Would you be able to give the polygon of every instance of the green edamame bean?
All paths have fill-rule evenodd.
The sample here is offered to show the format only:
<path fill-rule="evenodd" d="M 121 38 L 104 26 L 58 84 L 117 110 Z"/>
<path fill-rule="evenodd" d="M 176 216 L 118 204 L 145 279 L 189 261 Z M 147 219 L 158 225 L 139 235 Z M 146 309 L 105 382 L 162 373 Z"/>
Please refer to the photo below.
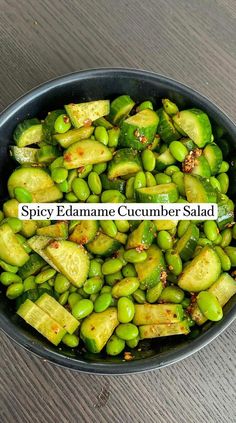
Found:
<path fill-rule="evenodd" d="M 23 281 L 24 288 L 24 292 L 29 291 L 27 290 L 35 289 L 37 286 L 35 282 L 35 278 L 34 276 L 30 276 Z"/>
<path fill-rule="evenodd" d="M 167 286 L 169 287 L 165 287 L 161 293 L 159 300 L 163 301 L 167 303 L 171 303 L 178 304 L 182 302 L 184 298 L 184 291 L 178 287 L 174 286 Z"/>
<path fill-rule="evenodd" d="M 72 192 L 68 192 L 70 193 L 66 193 L 65 197 L 67 201 L 73 203 L 73 202 L 77 202 L 78 200 L 77 196 Z"/>
<path fill-rule="evenodd" d="M 112 274 L 117 272 L 121 269 L 123 265 L 121 260 L 117 258 L 113 258 L 105 261 L 102 266 L 102 271 L 103 275 L 107 275 Z"/>
<path fill-rule="evenodd" d="M 132 349 L 137 347 L 140 340 L 139 336 L 137 336 L 137 337 L 131 340 L 127 341 L 126 340 L 126 345 L 130 348 Z"/>
<path fill-rule="evenodd" d="M 169 149 L 172 155 L 177 161 L 182 162 L 183 162 L 185 158 L 188 154 L 188 150 L 185 146 L 184 144 L 183 144 L 179 141 L 172 141 L 169 146 Z"/>
<path fill-rule="evenodd" d="M 197 299 L 197 303 L 202 313 L 203 313 L 206 318 L 212 321 L 218 321 L 222 319 L 223 315 L 222 307 L 221 307 L 219 302 L 218 300 L 211 292 L 207 291 L 203 291 L 198 294 Z"/>
<path fill-rule="evenodd" d="M 104 285 L 101 290 L 100 292 L 101 294 L 104 293 L 111 293 L 112 289 L 111 286 L 107 285 Z"/>
<path fill-rule="evenodd" d="M 143 102 L 139 104 L 139 105 L 136 110 L 138 111 L 136 112 L 140 112 L 140 111 L 148 109 L 153 110 L 153 105 L 151 101 L 147 100 Z"/>
<path fill-rule="evenodd" d="M 79 288 L 78 290 L 77 288 L 77 291 L 83 298 L 88 299 L 89 298 L 89 294 L 86 293 L 83 288 Z"/>
<path fill-rule="evenodd" d="M 134 183 L 134 191 L 139 188 L 146 187 L 146 177 L 144 172 L 143 171 L 139 171 L 135 176 Z"/>
<path fill-rule="evenodd" d="M 221 191 L 221 187 L 220 183 L 216 177 L 212 176 L 210 178 L 210 182 L 213 188 L 218 190 Z"/>
<path fill-rule="evenodd" d="M 118 231 L 124 233 L 128 232 L 130 227 L 128 220 L 116 220 L 114 221 Z"/>
<path fill-rule="evenodd" d="M 211 241 L 207 238 L 200 237 L 198 241 L 198 245 L 202 247 L 206 246 L 207 245 L 212 245 L 212 241 Z"/>
<path fill-rule="evenodd" d="M 6 294 L 7 298 L 12 299 L 14 299 L 18 297 L 24 292 L 24 288 L 23 283 L 14 283 L 7 287 Z"/>
<path fill-rule="evenodd" d="M 55 121 L 54 126 L 55 132 L 60 133 L 64 133 L 68 131 L 71 127 L 71 123 L 69 118 L 68 115 L 64 114 L 60 114 Z"/>
<path fill-rule="evenodd" d="M 222 237 L 220 245 L 223 249 L 224 248 L 230 245 L 233 236 L 232 231 L 230 228 L 227 228 L 221 232 L 221 237 Z"/>
<path fill-rule="evenodd" d="M 88 273 L 89 278 L 96 276 L 102 276 L 102 266 L 101 261 L 100 263 L 97 259 L 93 259 L 89 261 L 91 262 L 90 263 L 89 274 Z"/>
<path fill-rule="evenodd" d="M 229 168 L 229 163 L 225 161 L 222 161 L 220 168 L 218 172 L 220 175 L 220 173 L 224 173 L 228 172 Z"/>
<path fill-rule="evenodd" d="M 191 299 L 186 297 L 185 297 L 181 303 L 182 307 L 185 309 L 189 307 L 191 303 Z"/>
<path fill-rule="evenodd" d="M 89 174 L 93 169 L 93 166 L 89 164 L 90 165 L 87 165 L 83 166 L 78 169 L 78 177 L 82 179 L 86 179 Z"/>
<path fill-rule="evenodd" d="M 166 174 L 169 176 L 171 176 L 176 172 L 180 171 L 180 169 L 175 165 L 171 165 L 167 167 L 164 172 Z"/>
<path fill-rule="evenodd" d="M 150 150 L 149 149 L 145 149 L 144 151 L 143 149 L 142 155 L 141 155 L 143 167 L 145 171 L 149 171 L 151 172 L 155 169 L 155 165 L 156 161 L 154 153 Z"/>
<path fill-rule="evenodd" d="M 203 225 L 204 232 L 206 236 L 209 240 L 213 242 L 217 239 L 219 232 L 219 230 L 215 221 L 205 221 Z"/>
<path fill-rule="evenodd" d="M 119 271 L 112 274 L 108 275 L 105 276 L 105 280 L 108 285 L 111 286 L 115 285 L 116 283 L 122 279 L 123 279 L 123 275 L 122 275 L 121 271 Z"/>
<path fill-rule="evenodd" d="M 71 292 L 68 298 L 68 303 L 71 309 L 73 308 L 73 306 L 81 300 L 82 300 L 83 297 L 78 293 L 77 292 L 73 292 L 72 294 Z"/>
<path fill-rule="evenodd" d="M 90 195 L 87 199 L 86 202 L 89 203 L 99 203 L 100 201 L 100 197 L 98 195 L 92 194 L 94 195 Z"/>
<path fill-rule="evenodd" d="M 160 281 L 153 287 L 148 289 L 146 293 L 146 299 L 150 304 L 157 302 L 163 290 L 163 285 L 161 281 Z"/>
<path fill-rule="evenodd" d="M 131 340 L 137 337 L 139 334 L 138 327 L 131 323 L 122 323 L 118 325 L 115 332 L 116 334 L 119 338 L 124 340 L 127 341 Z"/>
<path fill-rule="evenodd" d="M 63 156 L 59 156 L 61 157 L 57 157 L 53 162 L 49 164 L 49 168 L 51 172 L 54 168 L 59 167 L 63 167 L 64 160 Z"/>
<path fill-rule="evenodd" d="M 52 278 L 48 280 L 47 283 L 48 283 L 50 287 L 54 287 L 55 278 Z"/>
<path fill-rule="evenodd" d="M 94 133 L 95 139 L 105 145 L 109 144 L 108 143 L 108 134 L 105 128 L 101 126 L 97 126 L 95 129 Z"/>
<path fill-rule="evenodd" d="M 180 171 L 178 172 L 174 172 L 172 176 L 172 182 L 176 184 L 179 192 L 182 196 L 185 196 L 186 192 L 185 194 L 184 176 L 184 173 Z"/>
<path fill-rule="evenodd" d="M 104 293 L 103 293 L 97 297 L 94 303 L 94 311 L 96 312 L 100 312 L 104 311 L 110 306 L 112 301 L 112 297 L 111 293 L 107 292 L 106 292 Z"/>
<path fill-rule="evenodd" d="M 133 294 L 139 287 L 139 282 L 138 278 L 134 277 L 129 277 L 121 280 L 114 285 L 112 289 L 112 295 L 114 298 L 118 298 L 127 296 Z"/>
<path fill-rule="evenodd" d="M 140 304 L 144 304 L 146 302 L 146 298 L 145 291 L 141 290 L 142 289 L 137 289 L 132 295 L 135 301 Z"/>
<path fill-rule="evenodd" d="M 93 165 L 93 171 L 99 175 L 105 172 L 107 167 L 107 163 L 105 162 L 103 163 L 98 163 Z"/>
<path fill-rule="evenodd" d="M 106 190 L 102 193 L 101 198 L 101 202 L 104 203 L 121 203 L 126 201 L 125 196 L 117 190 Z"/>
<path fill-rule="evenodd" d="M 60 303 L 63 307 L 66 303 L 67 304 L 68 299 L 69 295 L 69 290 L 64 292 L 59 296 L 58 303 L 59 301 L 59 305 Z"/>
<path fill-rule="evenodd" d="M 78 347 L 79 343 L 79 337 L 74 334 L 71 334 L 67 333 L 67 335 L 66 333 L 62 339 L 62 343 L 71 348 L 75 348 Z"/>
<path fill-rule="evenodd" d="M 16 217 L 9 217 L 5 219 L 4 222 L 6 221 L 11 228 L 14 233 L 16 234 L 22 230 L 23 225 L 21 220 Z"/>
<path fill-rule="evenodd" d="M 14 283 L 22 283 L 22 278 L 14 273 L 12 273 L 4 271 L 4 272 L 1 273 L 0 277 L 0 281 L 4 286 L 8 286 Z"/>
<path fill-rule="evenodd" d="M 68 290 L 70 286 L 70 283 L 68 279 L 63 275 L 59 273 L 56 276 L 54 286 L 55 291 L 61 294 Z"/>
<path fill-rule="evenodd" d="M 157 185 L 158 184 L 167 184 L 171 182 L 171 177 L 167 175 L 164 173 L 157 173 L 155 177 Z"/>
<path fill-rule="evenodd" d="M 64 180 L 64 181 L 58 184 L 57 185 L 61 192 L 66 193 L 70 192 L 69 191 L 69 185 L 67 180 Z"/>
<path fill-rule="evenodd" d="M 106 345 L 106 353 L 111 356 L 114 356 L 118 355 L 124 350 L 125 346 L 125 341 L 121 339 L 115 335 L 112 335 L 108 341 Z"/>
<path fill-rule="evenodd" d="M 168 250 L 165 255 L 165 259 L 168 265 L 169 271 L 170 269 L 172 273 L 177 276 L 182 272 L 183 267 L 181 258 L 178 253 L 172 250 Z"/>
<path fill-rule="evenodd" d="M 56 274 L 56 270 L 52 268 L 50 268 L 40 272 L 35 278 L 35 283 L 37 284 L 41 284 L 47 281 L 52 278 Z"/>
<path fill-rule="evenodd" d="M 94 303 L 97 298 L 99 294 L 97 293 L 93 293 L 95 294 L 91 294 L 89 298 L 93 303 Z"/>
<path fill-rule="evenodd" d="M 131 249 L 124 252 L 124 258 L 127 262 L 132 263 L 139 263 L 145 261 L 147 257 L 147 253 L 144 251 L 138 251 L 135 249 Z"/>
<path fill-rule="evenodd" d="M 124 323 L 129 323 L 133 319 L 135 311 L 134 305 L 132 301 L 129 298 L 125 297 L 120 297 L 117 304 L 118 316 L 118 318 L 119 322 Z"/>
<path fill-rule="evenodd" d="M 77 198 L 81 201 L 87 201 L 85 200 L 89 197 L 90 193 L 89 187 L 87 183 L 84 179 L 76 178 L 75 178 L 72 183 L 72 189 Z"/>
<path fill-rule="evenodd" d="M 146 186 L 148 187 L 155 186 L 156 184 L 156 180 L 154 176 L 153 176 L 151 172 L 145 172 L 146 180 Z"/>
<path fill-rule="evenodd" d="M 2 260 L 0 258 L 0 267 L 4 270 L 11 273 L 17 273 L 19 269 L 17 266 L 11 265 L 7 263 L 6 263 Z"/>
<path fill-rule="evenodd" d="M 190 223 L 190 221 L 188 220 L 183 220 L 178 223 L 178 225 L 177 234 L 180 239 L 183 236 L 187 229 Z"/>
<path fill-rule="evenodd" d="M 215 249 L 216 252 L 219 258 L 220 258 L 222 270 L 225 271 L 229 271 L 231 268 L 231 262 L 229 257 L 228 256 L 220 246 L 216 246 Z"/>
<path fill-rule="evenodd" d="M 86 280 L 84 284 L 83 288 L 85 292 L 85 293 L 90 294 L 94 294 L 98 293 L 101 289 L 103 284 L 103 280 L 101 277 L 97 276 L 91 278 Z"/>
<path fill-rule="evenodd" d="M 177 114 L 179 110 L 177 105 L 168 99 L 163 99 L 162 101 L 163 107 L 166 113 L 171 116 Z"/>
<path fill-rule="evenodd" d="M 218 236 L 214 242 L 214 245 L 220 245 L 222 241 L 222 236 L 219 232 Z"/>
<path fill-rule="evenodd" d="M 32 196 L 30 192 L 24 188 L 22 187 L 16 187 L 14 190 L 14 195 L 16 199 L 19 203 L 31 203 L 32 201 Z"/>
<path fill-rule="evenodd" d="M 67 179 L 68 175 L 68 170 L 63 167 L 57 167 L 51 171 L 51 176 L 54 182 L 58 183 L 58 184 L 62 183 Z"/>
<path fill-rule="evenodd" d="M 230 246 L 228 246 L 224 248 L 225 253 L 227 254 L 230 259 L 231 263 L 231 266 L 234 267 L 236 266 L 236 247 Z"/>
<path fill-rule="evenodd" d="M 127 263 L 122 269 L 122 273 L 124 277 L 133 277 L 137 276 L 137 273 L 133 264 L 131 263 Z"/>
<path fill-rule="evenodd" d="M 92 301 L 88 299 L 81 299 L 83 300 L 79 300 L 77 303 L 76 302 L 72 308 L 72 314 L 77 320 L 82 319 L 92 313 L 93 309 L 94 306 Z"/>
<path fill-rule="evenodd" d="M 115 127 L 109 130 L 108 131 L 108 146 L 111 147 L 117 147 L 119 139 L 120 133 L 120 129 L 119 127 Z"/>
<path fill-rule="evenodd" d="M 77 291 L 77 287 L 72 285 L 71 285 L 69 289 L 69 292 L 72 293 L 76 292 Z"/>
<path fill-rule="evenodd" d="M 166 250 L 171 249 L 173 245 L 173 241 L 171 236 L 168 231 L 162 230 L 158 232 L 157 237 L 157 243 L 160 248 L 164 250 Z"/>
<path fill-rule="evenodd" d="M 217 180 L 219 181 L 221 188 L 221 192 L 224 194 L 226 194 L 228 190 L 229 186 L 229 178 L 227 174 L 225 173 L 221 173 L 217 176 Z"/>
<path fill-rule="evenodd" d="M 100 220 L 99 223 L 104 233 L 109 236 L 113 238 L 117 235 L 117 228 L 115 224 L 112 220 Z"/>
<path fill-rule="evenodd" d="M 126 187 L 125 195 L 128 200 L 132 200 L 134 197 L 134 183 L 135 177 L 131 177 L 127 180 Z"/>
<path fill-rule="evenodd" d="M 102 186 L 101 181 L 99 175 L 95 172 L 90 172 L 89 176 L 88 177 L 88 183 L 90 190 L 94 193 L 92 194 L 100 195 L 102 191 Z"/>

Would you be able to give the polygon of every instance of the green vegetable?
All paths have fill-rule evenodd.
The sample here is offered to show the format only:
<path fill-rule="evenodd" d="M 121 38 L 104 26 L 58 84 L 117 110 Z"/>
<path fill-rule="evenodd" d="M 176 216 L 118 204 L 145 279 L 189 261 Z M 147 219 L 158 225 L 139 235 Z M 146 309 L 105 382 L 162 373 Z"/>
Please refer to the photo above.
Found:
<path fill-rule="evenodd" d="M 109 164 L 108 167 L 108 172 L 107 174 L 108 178 L 112 180 L 112 179 L 136 173 L 142 170 L 141 160 L 140 159 L 137 152 L 136 151 L 131 149 L 132 148 L 124 148 L 126 149 L 121 149 L 117 151 L 112 160 Z"/>
<path fill-rule="evenodd" d="M 179 112 L 173 116 L 173 120 L 189 138 L 193 140 L 196 145 L 200 148 L 204 147 L 206 144 L 211 142 L 212 130 L 210 121 L 206 113 L 199 109 L 192 108 L 194 109 L 184 110 Z"/>
<path fill-rule="evenodd" d="M 137 337 L 139 333 L 137 326 L 131 323 L 120 323 L 116 329 L 116 335 L 121 339 L 126 340 L 124 341 L 129 341 Z"/>
<path fill-rule="evenodd" d="M 93 140 L 81 140 L 83 141 L 76 142 L 71 145 L 65 150 L 64 155 L 64 167 L 68 169 L 73 169 L 82 167 L 86 165 L 99 163 L 108 161 L 112 159 L 112 154 L 108 148 L 103 144 L 97 141 Z"/>
<path fill-rule="evenodd" d="M 122 95 L 117 98 L 111 102 L 110 112 L 109 119 L 115 125 L 120 123 L 123 119 L 127 117 L 134 106 L 135 104 L 133 100 L 127 95 Z"/>
<path fill-rule="evenodd" d="M 184 313 L 183 310 L 182 305 L 178 304 L 135 304 L 135 312 L 133 321 L 135 325 L 158 324 L 167 324 L 179 322 L 183 320 Z"/>
<path fill-rule="evenodd" d="M 117 304 L 118 315 L 118 319 L 120 323 L 127 323 L 131 322 L 134 316 L 135 310 L 133 302 L 128 298 L 126 297 L 120 297 Z"/>
<path fill-rule="evenodd" d="M 188 322 L 189 321 L 185 320 L 179 323 L 165 324 L 142 325 L 139 328 L 140 339 L 153 338 L 167 336 L 180 335 L 182 334 L 186 335 L 190 332 Z"/>
<path fill-rule="evenodd" d="M 60 114 L 56 119 L 54 125 L 55 132 L 62 134 L 66 132 L 70 129 L 71 125 L 71 124 L 70 120 L 68 116 L 64 114 Z"/>
<path fill-rule="evenodd" d="M 140 188 L 136 190 L 136 195 L 139 202 L 147 203 L 151 202 L 156 203 L 172 203 L 177 201 L 178 197 L 178 192 L 175 184 L 171 183 L 167 184 L 163 184 L 154 186 L 155 187 L 150 187 Z"/>
<path fill-rule="evenodd" d="M 22 122 L 18 124 L 13 134 L 13 138 L 15 142 L 18 147 L 24 147 L 31 144 L 35 144 L 40 142 L 43 140 L 43 136 L 42 125 L 38 119 L 34 118 L 33 119 L 29 119 Z"/>
<path fill-rule="evenodd" d="M 100 100 L 94 101 L 84 103 L 74 104 L 72 103 L 65 106 L 66 111 L 72 123 L 75 128 L 79 128 L 85 125 L 86 127 L 90 123 L 101 117 L 108 115 L 110 110 L 110 104 L 109 100 Z"/>
<path fill-rule="evenodd" d="M 82 319 L 92 313 L 93 309 L 93 303 L 91 300 L 85 299 L 81 299 L 73 305 L 72 310 L 72 315 L 77 319 Z"/>
<path fill-rule="evenodd" d="M 118 355 L 122 352 L 125 347 L 125 342 L 124 340 L 119 338 L 115 335 L 112 335 L 110 339 L 108 341 L 106 345 L 106 353 L 109 355 L 114 356 Z"/>
<path fill-rule="evenodd" d="M 0 227 L 0 259 L 11 265 L 16 266 L 22 266 L 26 263 L 29 258 L 29 256 L 20 244 L 11 228 L 8 223 L 3 223 Z"/>
<path fill-rule="evenodd" d="M 144 289 L 153 287 L 159 280 L 161 275 L 161 272 L 165 270 L 165 264 L 163 255 L 160 249 L 156 245 L 152 245 L 147 251 L 147 259 L 140 263 L 135 263 L 135 268 L 141 285 Z"/>
<path fill-rule="evenodd" d="M 123 121 L 121 125 L 121 131 L 118 144 L 123 147 L 130 147 L 139 150 L 144 150 L 147 146 L 151 144 L 154 139 L 158 124 L 159 120 L 158 115 L 153 111 L 149 109 L 145 109 L 130 117 Z"/>
<path fill-rule="evenodd" d="M 214 321 L 218 321 L 222 319 L 223 315 L 223 312 L 218 300 L 217 299 L 211 292 L 207 291 L 203 291 L 198 294 L 197 299 L 197 303 L 201 311 L 207 319 Z"/>
<path fill-rule="evenodd" d="M 159 122 L 157 130 L 161 138 L 164 142 L 168 144 L 172 141 L 180 139 L 180 135 L 173 124 L 173 121 L 163 108 L 162 108 L 158 110 Z"/>
<path fill-rule="evenodd" d="M 139 287 L 139 282 L 138 278 L 134 277 L 128 277 L 121 280 L 114 285 L 112 289 L 112 295 L 114 298 L 118 298 L 130 295 L 134 293 Z"/>
<path fill-rule="evenodd" d="M 67 133 L 62 133 L 53 135 L 53 140 L 55 140 L 60 146 L 64 148 L 68 148 L 70 145 L 74 143 L 85 139 L 89 139 L 92 134 L 94 130 L 94 126 L 90 126 L 86 127 L 82 127 L 77 129 L 72 129 L 66 132 Z"/>

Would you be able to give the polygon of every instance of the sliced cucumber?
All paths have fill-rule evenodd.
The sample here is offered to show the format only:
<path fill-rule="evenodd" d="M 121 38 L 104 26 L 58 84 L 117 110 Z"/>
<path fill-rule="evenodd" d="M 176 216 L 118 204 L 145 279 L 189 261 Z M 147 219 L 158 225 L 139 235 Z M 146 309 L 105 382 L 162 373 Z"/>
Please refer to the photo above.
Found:
<path fill-rule="evenodd" d="M 178 304 L 135 304 L 135 312 L 133 322 L 137 325 L 141 325 L 164 324 L 170 324 L 179 322 L 183 320 L 184 314 L 183 310 L 182 305 Z"/>
<path fill-rule="evenodd" d="M 151 245 L 151 246 L 147 251 L 146 249 L 147 255 L 147 259 L 140 263 L 135 264 L 135 268 L 139 278 L 142 289 L 151 288 L 159 282 L 162 270 L 165 270 L 165 264 L 164 257 L 161 250 L 155 245 Z"/>
<path fill-rule="evenodd" d="M 183 138 L 180 140 L 183 145 L 189 150 L 187 151 L 191 151 L 197 148 L 197 145 L 189 138 Z"/>
<path fill-rule="evenodd" d="M 97 141 L 93 140 L 83 140 L 78 142 L 74 143 L 65 150 L 64 157 L 64 166 L 68 169 L 73 169 L 88 165 L 110 161 L 112 158 L 112 154 L 110 150 L 103 144 Z"/>
<path fill-rule="evenodd" d="M 99 226 L 97 221 L 95 220 L 90 220 L 86 221 L 82 221 L 76 225 L 75 229 L 74 229 L 69 238 L 72 241 L 78 244 L 86 244 L 94 239 L 98 231 Z"/>
<path fill-rule="evenodd" d="M 75 128 L 79 128 L 83 126 L 88 122 L 92 122 L 101 117 L 108 115 L 110 111 L 110 100 L 97 100 L 99 101 L 94 101 L 76 104 L 71 103 L 65 106 L 66 111 L 69 116 L 72 123 Z"/>
<path fill-rule="evenodd" d="M 106 118 L 102 117 L 97 119 L 93 122 L 94 126 L 98 127 L 96 126 L 101 126 L 108 130 L 113 128 L 113 126 Z"/>
<path fill-rule="evenodd" d="M 117 151 L 112 160 L 109 164 L 108 167 L 108 178 L 112 180 L 121 176 L 131 175 L 136 173 L 141 170 L 142 170 L 142 164 L 139 156 L 137 152 L 130 148 L 124 148 L 126 149 L 121 149 Z"/>
<path fill-rule="evenodd" d="M 195 224 L 191 223 L 190 224 L 185 233 L 179 240 L 177 243 L 176 247 L 176 251 L 181 257 L 184 261 L 187 261 L 192 257 L 196 247 L 199 237 L 199 230 Z"/>
<path fill-rule="evenodd" d="M 34 253 L 29 256 L 29 260 L 20 268 L 18 273 L 19 275 L 23 280 L 32 275 L 37 274 L 40 270 L 46 263 L 43 259 L 42 257 L 35 253 Z"/>
<path fill-rule="evenodd" d="M 191 172 L 191 174 L 196 175 L 198 175 L 204 178 L 210 178 L 211 174 L 211 170 L 208 162 L 206 158 L 202 155 L 202 156 L 195 158 L 195 163 L 193 168 Z"/>
<path fill-rule="evenodd" d="M 65 222 L 61 221 L 52 225 L 43 227 L 37 229 L 36 234 L 40 236 L 44 236 L 49 237 L 55 239 L 66 239 L 68 236 L 68 226 L 67 222 Z"/>
<path fill-rule="evenodd" d="M 136 195 L 138 202 L 149 203 L 173 203 L 177 201 L 179 195 L 178 192 L 176 185 L 173 183 L 169 183 L 167 184 L 162 184 L 150 187 L 146 187 L 137 189 L 136 191 Z"/>
<path fill-rule="evenodd" d="M 221 272 L 221 263 L 219 258 L 216 252 L 210 247 L 206 245 L 199 253 L 184 269 L 182 274 L 180 276 L 178 283 L 179 287 L 187 291 L 192 292 L 199 292 L 207 289 L 216 281 L 219 276 Z"/>
<path fill-rule="evenodd" d="M 38 163 L 37 159 L 37 155 L 38 149 L 34 148 L 12 146 L 11 146 L 10 147 L 10 154 L 14 159 L 16 161 L 20 164 L 37 165 Z"/>
<path fill-rule="evenodd" d="M 47 255 L 44 250 L 49 244 L 52 240 L 50 237 L 40 236 L 36 235 L 26 241 L 28 244 L 33 251 L 34 251 L 44 259 L 45 261 L 46 262 L 58 272 L 60 272 L 59 268 L 57 267 Z"/>
<path fill-rule="evenodd" d="M 202 178 L 198 176 L 193 176 L 189 174 L 185 174 L 184 178 L 184 182 L 186 195 L 188 202 L 205 203 L 215 203 L 217 200 L 217 194 L 210 182 L 206 179 Z"/>
<path fill-rule="evenodd" d="M 222 230 L 226 228 L 228 224 L 232 223 L 234 220 L 234 202 L 225 195 L 220 194 L 222 193 L 217 193 L 218 212 L 218 216 L 216 221 L 218 226 L 220 230 Z"/>
<path fill-rule="evenodd" d="M 117 240 L 106 235 L 102 233 L 99 233 L 95 238 L 95 239 L 87 244 L 86 247 L 91 253 L 96 255 L 103 256 L 107 256 L 111 255 L 115 252 L 121 247 L 121 243 Z"/>
<path fill-rule="evenodd" d="M 43 140 L 43 136 L 42 125 L 38 119 L 34 118 L 33 119 L 29 119 L 24 121 L 23 122 L 18 124 L 13 134 L 13 138 L 15 142 L 18 147 L 25 147 L 25 146 L 41 142 Z"/>
<path fill-rule="evenodd" d="M 181 111 L 174 116 L 173 117 L 173 121 L 187 134 L 189 138 L 193 140 L 196 145 L 200 148 L 204 147 L 206 144 L 211 142 L 212 132 L 211 124 L 207 114 L 202 111 L 203 110 L 192 108 L 194 109 L 185 110 Z"/>
<path fill-rule="evenodd" d="M 151 325 L 149 324 L 140 326 L 139 331 L 140 339 L 145 339 L 161 337 L 177 335 L 187 335 L 190 331 L 189 327 L 188 322 L 187 320 L 183 320 L 182 322 L 169 324 L 161 324 L 157 325 L 155 324 Z"/>
<path fill-rule="evenodd" d="M 82 246 L 70 241 L 60 240 L 62 241 L 55 241 L 50 243 L 44 250 L 45 253 L 49 258 L 56 266 L 60 271 L 63 274 L 67 277 L 72 284 L 78 287 L 81 287 L 85 281 L 88 275 L 89 267 L 89 260 L 87 252 Z"/>
<path fill-rule="evenodd" d="M 126 246 L 127 249 L 137 248 L 141 248 L 148 249 L 152 243 L 154 239 L 156 228 L 154 224 L 150 221 L 144 221 L 138 226 L 139 227 L 132 232 L 131 232 L 128 238 Z"/>
<path fill-rule="evenodd" d="M 87 127 L 83 127 L 76 129 L 72 129 L 66 132 L 67 133 L 57 134 L 53 135 L 53 139 L 59 143 L 63 148 L 67 148 L 72 144 L 79 141 L 90 138 L 94 130 L 94 126 L 89 126 Z"/>
<path fill-rule="evenodd" d="M 128 95 L 123 95 L 118 97 L 114 100 L 111 103 L 109 118 L 110 121 L 115 125 L 120 124 L 121 120 L 126 118 L 129 114 L 133 107 L 134 107 L 135 103 Z"/>
<path fill-rule="evenodd" d="M 20 267 L 24 265 L 28 260 L 29 256 L 19 242 L 16 236 L 9 225 L 7 223 L 3 223 L 0 227 L 0 259 L 11 265 Z"/>
<path fill-rule="evenodd" d="M 19 202 L 15 199 L 11 199 L 6 201 L 3 205 L 3 210 L 5 217 L 18 217 L 18 210 Z M 21 234 L 27 238 L 31 237 L 36 233 L 37 225 L 36 221 L 30 220 L 26 220 L 22 221 L 22 228 L 20 232 L 20 234 Z"/>
<path fill-rule="evenodd" d="M 123 147 L 130 147 L 140 151 L 145 149 L 154 139 L 156 132 L 159 119 L 157 114 L 153 110 L 145 109 L 130 117 L 122 122 L 120 135 L 119 140 L 119 145 Z"/>
<path fill-rule="evenodd" d="M 221 150 L 216 144 L 213 143 L 208 145 L 204 148 L 203 153 L 204 157 L 206 158 L 208 162 L 210 167 L 211 173 L 213 175 L 217 174 L 221 166 L 223 159 L 222 151 Z"/>
<path fill-rule="evenodd" d="M 156 153 L 154 153 L 154 154 L 156 158 L 155 170 L 160 171 L 160 172 L 166 168 L 166 167 L 175 163 L 176 161 L 175 159 L 170 152 L 168 148 L 167 150 L 160 154 Z"/>
<path fill-rule="evenodd" d="M 60 156 L 60 152 L 56 146 L 48 145 L 44 145 L 37 150 L 37 160 L 39 164 L 49 164 L 53 162 L 54 160 Z"/>
<path fill-rule="evenodd" d="M 53 138 L 54 133 L 55 135 L 55 130 L 54 125 L 56 120 L 60 115 L 65 114 L 65 111 L 62 109 L 57 109 L 59 110 L 55 110 L 48 113 L 43 123 L 42 127 L 43 135 L 43 139 L 44 139 L 46 143 L 51 144 L 56 144 L 56 143 Z"/>
<path fill-rule="evenodd" d="M 170 116 L 165 112 L 163 108 L 162 108 L 158 110 L 159 122 L 157 130 L 161 138 L 165 143 L 169 144 L 171 141 L 178 140 L 181 136 L 177 130 L 176 129 Z"/>
<path fill-rule="evenodd" d="M 118 178 L 110 180 L 105 173 L 100 175 L 100 179 L 104 190 L 117 190 L 121 192 L 123 194 L 125 193 L 125 189 L 126 183 L 124 180 Z"/>
<path fill-rule="evenodd" d="M 153 220 L 154 225 L 155 224 L 157 231 L 165 230 L 169 231 L 170 230 L 175 230 L 178 223 L 178 221 L 176 220 Z"/>

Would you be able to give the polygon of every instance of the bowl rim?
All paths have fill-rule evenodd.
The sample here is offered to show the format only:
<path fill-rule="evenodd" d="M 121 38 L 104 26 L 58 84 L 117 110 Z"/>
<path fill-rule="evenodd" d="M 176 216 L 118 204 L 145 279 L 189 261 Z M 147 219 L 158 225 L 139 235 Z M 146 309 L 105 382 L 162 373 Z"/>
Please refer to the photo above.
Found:
<path fill-rule="evenodd" d="M 174 349 L 169 352 L 164 352 L 156 356 L 121 363 L 91 362 L 84 362 L 77 358 L 62 355 L 58 352 L 51 351 L 45 346 L 30 339 L 25 335 L 17 331 L 14 323 L 1 314 L 0 317 L 0 328 L 6 335 L 20 346 L 44 360 L 51 362 L 60 366 L 86 373 L 90 373 L 106 375 L 117 375 L 139 373 L 165 367 L 180 361 L 200 350 L 215 339 L 219 335 L 233 322 L 236 317 L 236 303 L 224 318 L 209 328 L 197 338 L 192 340 L 189 344 L 176 351 Z M 21 96 L 1 112 L 0 117 L 0 126 L 6 123 L 18 111 L 26 104 L 33 99 L 36 99 L 50 90 L 65 84 L 89 78 L 113 76 L 116 73 L 126 77 L 133 76 L 148 80 L 153 79 L 164 83 L 168 83 L 169 87 L 178 92 L 183 92 L 196 98 L 204 106 L 210 111 L 213 116 L 217 116 L 230 134 L 236 135 L 236 126 L 226 113 L 211 100 L 194 89 L 176 80 L 154 72 L 140 69 L 117 67 L 112 68 L 108 67 L 87 69 L 66 74 L 49 80 L 37 86 Z"/>

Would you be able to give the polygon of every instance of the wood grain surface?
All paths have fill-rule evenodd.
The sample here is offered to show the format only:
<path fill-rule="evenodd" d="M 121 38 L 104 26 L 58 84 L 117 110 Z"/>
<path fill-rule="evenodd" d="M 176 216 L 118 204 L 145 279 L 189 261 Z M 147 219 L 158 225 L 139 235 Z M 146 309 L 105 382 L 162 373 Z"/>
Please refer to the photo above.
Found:
<path fill-rule="evenodd" d="M 116 66 L 144 68 L 172 77 L 190 85 L 216 102 L 236 122 L 236 0 L 44 0 L 0 0 L 0 82 L 1 86 L 0 109 L 5 107 L 19 96 L 40 83 L 65 73 L 88 68 Z M 0 423 L 55 423 L 100 422 L 215 423 L 236 423 L 236 397 L 235 393 L 236 369 L 236 325 L 232 324 L 226 331 L 211 344 L 193 356 L 171 367 L 140 375 L 112 377 L 81 374 L 57 367 L 30 354 L 9 340 L 5 335 L 1 334 L 0 403 Z"/>

